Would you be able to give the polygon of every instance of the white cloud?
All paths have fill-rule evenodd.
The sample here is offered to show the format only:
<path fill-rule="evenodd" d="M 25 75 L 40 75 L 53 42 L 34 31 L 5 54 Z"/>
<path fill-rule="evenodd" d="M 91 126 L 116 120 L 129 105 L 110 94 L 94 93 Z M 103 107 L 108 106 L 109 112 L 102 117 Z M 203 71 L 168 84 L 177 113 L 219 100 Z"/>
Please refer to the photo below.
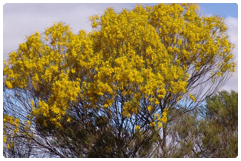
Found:
<path fill-rule="evenodd" d="M 238 35 L 237 36 L 238 26 L 238 18 L 231 17 L 227 17 L 225 20 L 225 22 L 228 27 L 228 31 L 230 35 L 234 36 L 234 38 L 233 36 L 231 40 L 233 43 L 237 43 Z"/>
<path fill-rule="evenodd" d="M 226 26 L 227 24 L 228 30 L 229 40 L 235 45 L 235 49 L 233 50 L 234 58 L 235 62 L 237 62 L 237 66 L 238 66 L 238 22 L 238 18 L 231 17 L 227 17 L 225 20 Z M 233 90 L 238 91 L 238 67 L 237 67 L 236 66 L 236 70 L 234 74 L 229 80 L 221 89 L 222 90 L 229 90 L 227 91 Z"/>

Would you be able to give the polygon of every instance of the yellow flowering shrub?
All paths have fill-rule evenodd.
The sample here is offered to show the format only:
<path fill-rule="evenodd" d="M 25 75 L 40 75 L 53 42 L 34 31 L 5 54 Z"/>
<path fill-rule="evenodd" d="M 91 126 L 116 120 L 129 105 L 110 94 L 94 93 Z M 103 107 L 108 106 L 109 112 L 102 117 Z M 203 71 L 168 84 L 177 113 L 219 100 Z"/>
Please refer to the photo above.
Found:
<path fill-rule="evenodd" d="M 127 120 L 146 118 L 149 122 L 147 126 L 162 128 L 162 124 L 168 121 L 168 109 L 179 101 L 183 95 L 189 92 L 200 77 L 208 76 L 213 79 L 235 70 L 235 65 L 232 58 L 232 52 L 233 46 L 229 41 L 226 33 L 227 29 L 223 18 L 216 16 L 205 17 L 198 14 L 198 5 L 192 4 L 160 4 L 144 7 L 138 5 L 132 10 L 123 9 L 119 14 L 112 8 L 107 8 L 103 14 L 90 17 L 92 23 L 93 31 L 87 34 L 84 30 L 74 34 L 69 26 L 61 22 L 53 25 L 45 30 L 44 35 L 37 32 L 27 37 L 26 42 L 20 44 L 18 50 L 9 54 L 9 59 L 4 62 L 4 84 L 8 90 L 18 89 L 32 91 L 30 120 L 39 125 L 61 128 L 61 121 L 71 122 L 70 113 L 82 109 L 109 113 L 111 112 Z M 135 129 L 139 131 L 141 125 L 136 123 Z M 189 96 L 195 102 L 195 96 Z M 78 115 L 84 114 L 79 111 Z"/>

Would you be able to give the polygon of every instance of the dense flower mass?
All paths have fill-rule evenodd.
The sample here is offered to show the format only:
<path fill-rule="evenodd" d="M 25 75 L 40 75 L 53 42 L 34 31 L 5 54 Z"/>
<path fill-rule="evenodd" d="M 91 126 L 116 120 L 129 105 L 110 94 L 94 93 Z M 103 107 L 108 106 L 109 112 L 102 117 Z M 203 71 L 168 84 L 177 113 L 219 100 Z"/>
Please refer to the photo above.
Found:
<path fill-rule="evenodd" d="M 119 113 L 118 117 L 128 120 L 140 120 L 145 117 L 145 121 L 136 121 L 133 126 L 138 132 L 147 127 L 161 129 L 168 119 L 168 110 L 181 99 L 201 76 L 208 76 L 213 79 L 229 72 L 236 70 L 232 58 L 233 45 L 227 39 L 226 28 L 223 18 L 216 16 L 207 17 L 198 15 L 198 5 L 190 4 L 159 4 L 159 5 L 143 7 L 139 5 L 133 10 L 124 9 L 119 14 L 111 8 L 107 9 L 103 15 L 96 15 L 91 17 L 93 32 L 87 33 L 81 30 L 78 34 L 74 34 L 68 25 L 61 22 L 55 23 L 45 31 L 44 36 L 37 32 L 27 37 L 27 41 L 19 45 L 18 50 L 9 54 L 9 58 L 4 64 L 4 83 L 8 89 L 17 89 L 28 90 L 33 93 L 30 102 L 31 109 L 28 117 L 30 122 L 46 127 L 53 126 L 60 128 L 63 120 L 69 122 L 73 121 L 68 117 L 71 111 L 77 111 L 78 107 L 82 107 L 87 111 L 91 109 L 99 110 L 99 114 L 104 111 Z M 4 116 L 4 119 L 8 119 L 10 124 L 16 125 L 20 120 L 15 120 L 9 116 Z M 190 94 L 190 98 L 195 102 L 195 97 Z"/>

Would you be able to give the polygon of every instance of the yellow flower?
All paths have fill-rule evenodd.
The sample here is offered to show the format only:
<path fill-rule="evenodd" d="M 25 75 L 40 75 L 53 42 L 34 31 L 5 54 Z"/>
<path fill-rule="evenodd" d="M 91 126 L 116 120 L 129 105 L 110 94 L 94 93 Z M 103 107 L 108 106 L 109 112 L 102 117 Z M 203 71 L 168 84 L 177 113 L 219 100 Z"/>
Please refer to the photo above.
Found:
<path fill-rule="evenodd" d="M 163 115 L 161 119 L 162 122 L 165 123 L 167 122 L 167 116 L 165 115 Z"/>
<path fill-rule="evenodd" d="M 221 72 L 219 72 L 216 74 L 220 77 L 222 75 Z"/>
<path fill-rule="evenodd" d="M 149 124 L 151 125 L 149 126 L 154 127 L 155 126 L 155 122 L 153 122 Z"/>
<path fill-rule="evenodd" d="M 102 92 L 98 92 L 97 94 L 102 96 L 103 95 L 105 94 Z"/>
<path fill-rule="evenodd" d="M 152 110 L 152 106 L 148 106 L 147 108 L 149 112 L 150 111 Z"/>
<path fill-rule="evenodd" d="M 135 126 L 135 129 L 138 130 L 140 129 L 140 126 L 136 125 L 138 126 Z"/>
<path fill-rule="evenodd" d="M 104 104 L 104 108 L 107 108 L 108 106 L 108 104 Z"/>
<path fill-rule="evenodd" d="M 7 141 L 7 137 L 6 134 L 3 134 L 3 142 L 5 143 Z"/>
<path fill-rule="evenodd" d="M 30 99 L 31 103 L 31 106 L 34 107 L 34 103 L 33 99 Z"/>
<path fill-rule="evenodd" d="M 180 38 L 178 41 L 178 45 L 181 45 L 182 44 L 182 40 Z"/>
<path fill-rule="evenodd" d="M 168 49 L 169 52 L 173 52 L 174 51 L 173 48 L 169 46 Z"/>
<path fill-rule="evenodd" d="M 27 120 L 27 123 L 30 127 L 31 124 L 29 120 Z"/>
<path fill-rule="evenodd" d="M 196 102 L 196 100 L 194 96 L 190 93 L 189 95 L 190 97 L 193 101 L 194 102 Z"/>
<path fill-rule="evenodd" d="M 74 73 L 75 73 L 75 69 L 71 69 L 71 72 Z"/>
<path fill-rule="evenodd" d="M 125 116 L 128 118 L 132 115 L 129 113 Z"/>
<path fill-rule="evenodd" d="M 12 83 L 9 81 L 4 82 L 6 83 L 7 88 L 12 89 L 13 87 Z"/>
<path fill-rule="evenodd" d="M 156 98 L 155 103 L 157 105 L 160 103 Z"/>
<path fill-rule="evenodd" d="M 158 127 L 161 128 L 162 128 L 162 126 L 161 122 L 158 122 Z"/>
<path fill-rule="evenodd" d="M 158 98 L 162 99 L 164 96 L 165 95 L 158 95 Z"/>

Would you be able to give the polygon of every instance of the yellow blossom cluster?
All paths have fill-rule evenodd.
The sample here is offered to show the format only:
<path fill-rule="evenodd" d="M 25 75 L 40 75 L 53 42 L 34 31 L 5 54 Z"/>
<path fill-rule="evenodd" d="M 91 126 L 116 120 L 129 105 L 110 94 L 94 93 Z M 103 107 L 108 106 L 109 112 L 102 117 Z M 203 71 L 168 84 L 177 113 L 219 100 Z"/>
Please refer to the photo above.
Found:
<path fill-rule="evenodd" d="M 167 108 L 163 110 L 161 117 L 160 116 L 159 114 L 154 114 L 153 120 L 155 120 L 149 124 L 151 125 L 149 126 L 154 127 L 157 128 L 155 129 L 162 128 L 163 127 L 163 123 L 164 125 L 168 120 L 168 112 L 169 108 Z"/>
<path fill-rule="evenodd" d="M 20 121 L 19 119 L 12 116 L 11 116 L 4 114 L 3 117 L 3 129 L 4 127 L 3 136 L 3 141 L 4 143 L 7 142 L 7 133 L 9 134 L 9 132 L 5 133 L 7 132 L 5 131 L 8 129 L 10 129 L 10 131 L 14 133 L 11 134 L 15 135 L 19 130 L 19 125 Z M 8 147 L 9 149 L 9 145 L 8 143 Z"/>
<path fill-rule="evenodd" d="M 12 147 L 14 143 L 11 140 L 11 138 L 17 136 L 21 136 L 22 138 L 23 134 L 29 141 L 33 136 L 33 134 L 30 129 L 31 125 L 31 122 L 29 120 L 21 121 L 20 123 L 20 119 L 10 115 L 4 114 L 3 117 L 3 142 L 7 144 L 8 149 Z M 20 126 L 21 128 L 21 133 L 20 130 Z M 10 138 L 8 141 L 8 137 Z"/>

